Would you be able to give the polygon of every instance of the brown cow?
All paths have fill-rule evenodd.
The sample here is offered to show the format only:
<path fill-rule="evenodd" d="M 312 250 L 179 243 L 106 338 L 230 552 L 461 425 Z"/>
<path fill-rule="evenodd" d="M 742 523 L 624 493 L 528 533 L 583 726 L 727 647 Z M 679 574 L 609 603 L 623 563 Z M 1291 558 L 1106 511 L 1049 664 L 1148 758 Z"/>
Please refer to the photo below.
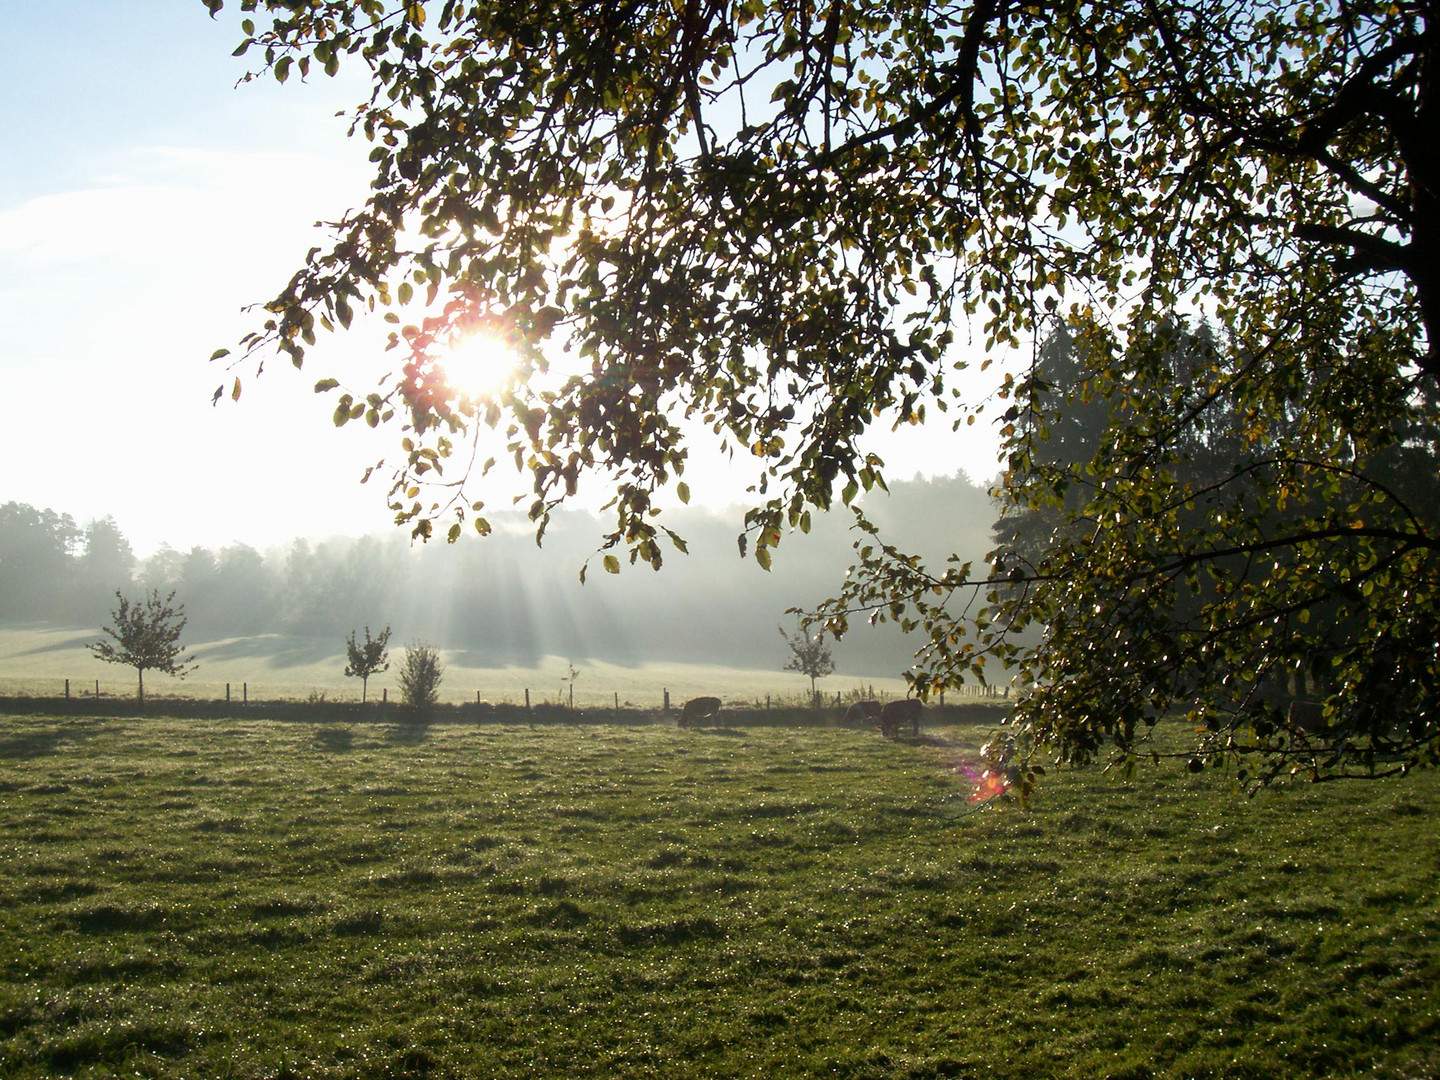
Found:
<path fill-rule="evenodd" d="M 888 702 L 883 706 L 880 715 L 880 727 L 883 735 L 888 736 L 898 735 L 903 724 L 909 724 L 913 735 L 919 735 L 924 706 L 918 699 L 909 698 Z"/>
<path fill-rule="evenodd" d="M 684 728 L 700 726 L 703 721 L 717 719 L 721 706 L 721 700 L 716 697 L 705 696 L 692 699 L 685 702 L 677 726 Z"/>
<path fill-rule="evenodd" d="M 856 701 L 847 708 L 844 719 L 847 726 L 863 727 L 880 717 L 882 709 L 881 705 L 877 700 Z"/>

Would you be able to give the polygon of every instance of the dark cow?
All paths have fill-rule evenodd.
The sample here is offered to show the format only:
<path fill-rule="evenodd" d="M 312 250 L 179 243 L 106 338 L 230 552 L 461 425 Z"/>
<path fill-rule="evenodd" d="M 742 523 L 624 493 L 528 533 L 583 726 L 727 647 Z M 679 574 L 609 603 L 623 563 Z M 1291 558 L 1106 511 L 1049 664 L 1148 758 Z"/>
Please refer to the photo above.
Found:
<path fill-rule="evenodd" d="M 1288 706 L 1286 725 L 1293 732 L 1307 734 L 1324 734 L 1330 730 L 1330 726 L 1324 714 L 1324 704 L 1317 702 L 1294 700 Z"/>
<path fill-rule="evenodd" d="M 869 700 L 855 702 L 847 708 L 844 719 L 847 726 L 858 727 L 863 727 L 878 719 L 881 715 L 882 707 L 878 701 Z"/>
<path fill-rule="evenodd" d="M 678 723 L 680 728 L 697 727 L 707 720 L 717 719 L 721 706 L 720 698 L 706 696 L 688 700 L 684 703 Z"/>
<path fill-rule="evenodd" d="M 903 725 L 909 724 L 913 735 L 919 735 L 924 707 L 918 699 L 910 698 L 886 703 L 882 708 L 880 715 L 880 727 L 883 735 L 888 737 L 898 735 Z"/>

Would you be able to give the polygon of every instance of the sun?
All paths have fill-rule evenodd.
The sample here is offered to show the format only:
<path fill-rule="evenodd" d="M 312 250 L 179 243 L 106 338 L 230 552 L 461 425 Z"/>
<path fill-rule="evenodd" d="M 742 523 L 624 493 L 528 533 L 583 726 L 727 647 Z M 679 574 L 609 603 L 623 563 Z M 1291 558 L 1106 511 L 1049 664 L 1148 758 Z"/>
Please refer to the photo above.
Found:
<path fill-rule="evenodd" d="M 486 397 L 497 393 L 516 377 L 520 361 L 514 349 L 501 335 L 487 331 L 477 331 L 453 343 L 438 363 L 444 372 L 446 381 L 455 391 L 472 398 Z"/>

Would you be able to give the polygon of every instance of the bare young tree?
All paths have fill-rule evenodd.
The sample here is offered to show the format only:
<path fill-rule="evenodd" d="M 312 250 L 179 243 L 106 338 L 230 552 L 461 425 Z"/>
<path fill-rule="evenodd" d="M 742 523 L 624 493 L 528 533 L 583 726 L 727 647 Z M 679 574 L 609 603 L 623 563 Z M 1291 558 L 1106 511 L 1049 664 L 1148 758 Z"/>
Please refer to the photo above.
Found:
<path fill-rule="evenodd" d="M 134 604 L 117 589 L 118 607 L 112 611 L 112 626 L 101 628 L 113 641 L 102 640 L 89 645 L 93 655 L 102 661 L 134 667 L 138 674 L 138 702 L 144 708 L 144 671 L 155 670 L 181 679 L 198 666 L 179 643 L 179 637 L 186 624 L 183 606 L 175 604 L 173 589 L 162 600 L 158 590 L 152 590 L 147 598 Z"/>
<path fill-rule="evenodd" d="M 808 636 L 803 628 L 798 628 L 793 635 L 787 634 L 783 627 L 776 627 L 792 654 L 782 669 L 802 673 L 810 678 L 812 704 L 816 701 L 816 679 L 833 674 L 835 667 L 829 645 L 822 633 Z"/>
<path fill-rule="evenodd" d="M 372 639 L 368 624 L 364 629 L 364 642 L 359 644 L 355 631 L 352 631 L 347 642 L 347 664 L 344 671 L 345 677 L 360 677 L 362 681 L 362 705 L 367 701 L 368 677 L 389 669 L 388 648 L 391 630 L 388 625 L 380 634 Z"/>

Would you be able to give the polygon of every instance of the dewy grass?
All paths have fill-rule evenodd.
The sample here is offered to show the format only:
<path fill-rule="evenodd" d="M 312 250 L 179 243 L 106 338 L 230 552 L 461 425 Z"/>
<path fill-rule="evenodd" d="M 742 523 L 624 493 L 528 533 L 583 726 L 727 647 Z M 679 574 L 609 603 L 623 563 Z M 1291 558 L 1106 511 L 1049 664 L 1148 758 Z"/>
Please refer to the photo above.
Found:
<path fill-rule="evenodd" d="M 983 731 L 949 728 L 912 742 L 841 730 L 483 727 L 9 718 L 0 734 L 0 1072 L 4 1077 L 760 1077 L 1433 1076 L 1440 1072 L 1440 833 L 1432 813 L 1439 778 L 1237 795 L 1222 776 L 1157 768 L 1122 786 L 1094 771 L 1051 773 L 1033 809 L 974 812 L 959 764 L 973 763 Z"/>

